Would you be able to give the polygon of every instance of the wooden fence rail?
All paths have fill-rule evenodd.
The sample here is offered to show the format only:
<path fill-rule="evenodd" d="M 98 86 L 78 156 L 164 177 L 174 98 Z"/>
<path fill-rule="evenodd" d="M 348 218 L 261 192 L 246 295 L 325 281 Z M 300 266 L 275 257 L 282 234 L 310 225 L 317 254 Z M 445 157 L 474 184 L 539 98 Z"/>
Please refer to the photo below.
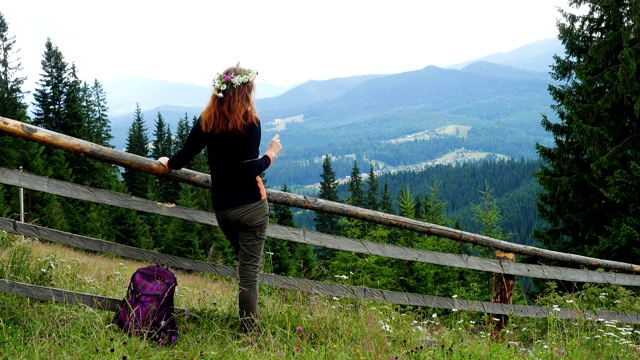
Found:
<path fill-rule="evenodd" d="M 324 282 L 270 274 L 260 274 L 260 283 L 278 288 L 331 296 L 364 300 L 369 300 L 394 304 L 418 306 L 427 308 L 454 309 L 464 311 L 473 311 L 501 315 L 539 318 L 552 316 L 565 319 L 585 319 L 636 324 L 640 323 L 640 314 L 614 312 L 610 311 L 584 311 L 574 308 L 551 308 L 522 305 L 512 305 L 410 293 L 392 291 Z M 231 278 L 237 278 L 237 270 L 233 267 L 168 255 L 102 240 L 23 223 L 0 217 L 0 230 L 12 233 L 45 240 L 77 248 L 116 255 L 152 263 L 166 264 L 174 268 L 204 272 Z M 113 310 L 116 299 L 18 283 L 7 280 L 0 280 L 0 291 L 42 299 L 61 301 L 61 296 L 67 302 Z"/>
<path fill-rule="evenodd" d="M 503 274 L 546 279 L 554 279 L 566 281 L 585 282 L 629 286 L 640 286 L 640 275 L 578 269 L 512 262 L 463 255 L 436 252 L 337 236 L 269 223 L 266 236 L 278 239 L 339 250 L 411 261 Z M 177 206 L 172 206 L 120 193 L 90 187 L 8 169 L 0 168 L 0 183 L 71 198 L 167 216 L 214 226 L 218 225 L 213 213 Z"/>
<path fill-rule="evenodd" d="M 384 213 L 316 198 L 267 189 L 268 200 L 272 203 L 340 215 L 375 223 L 411 230 L 420 233 L 442 237 L 512 253 L 606 269 L 627 272 L 640 273 L 640 265 L 631 264 L 553 251 L 525 245 L 521 245 L 459 230 Z M 0 116 L 0 131 L 10 135 L 110 163 L 142 171 L 162 177 L 168 178 L 206 188 L 210 188 L 210 176 L 189 170 L 180 170 L 168 172 L 155 160 L 131 154 L 51 131 Z"/>

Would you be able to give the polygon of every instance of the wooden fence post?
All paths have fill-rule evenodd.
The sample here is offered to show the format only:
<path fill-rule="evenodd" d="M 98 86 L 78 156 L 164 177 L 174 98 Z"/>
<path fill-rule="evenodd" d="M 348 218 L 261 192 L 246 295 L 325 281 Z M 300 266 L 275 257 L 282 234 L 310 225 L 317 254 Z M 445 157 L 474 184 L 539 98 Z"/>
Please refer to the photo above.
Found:
<path fill-rule="evenodd" d="M 502 273 L 495 273 L 494 275 L 492 301 L 493 303 L 512 304 L 512 298 L 515 281 L 515 277 L 516 276 Z M 499 337 L 503 328 L 507 326 L 509 318 L 509 316 L 504 314 L 490 314 L 489 321 L 495 325 L 494 335 Z M 515 254 L 511 253 L 508 253 L 498 250 L 495 255 L 497 260 L 508 261 L 515 261 Z"/>

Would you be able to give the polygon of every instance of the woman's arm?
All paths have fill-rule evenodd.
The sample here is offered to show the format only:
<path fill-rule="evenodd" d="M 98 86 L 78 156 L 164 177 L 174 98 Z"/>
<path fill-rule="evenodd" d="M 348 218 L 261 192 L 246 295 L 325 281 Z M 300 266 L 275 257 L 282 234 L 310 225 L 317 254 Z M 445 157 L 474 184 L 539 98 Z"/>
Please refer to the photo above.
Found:
<path fill-rule="evenodd" d="M 179 150 L 169 159 L 165 157 L 159 158 L 158 161 L 164 165 L 167 170 L 176 169 L 180 169 L 187 165 L 195 156 L 203 150 L 206 145 L 206 133 L 203 132 L 200 123 L 200 118 L 198 120 L 191 130 L 183 147 Z"/>

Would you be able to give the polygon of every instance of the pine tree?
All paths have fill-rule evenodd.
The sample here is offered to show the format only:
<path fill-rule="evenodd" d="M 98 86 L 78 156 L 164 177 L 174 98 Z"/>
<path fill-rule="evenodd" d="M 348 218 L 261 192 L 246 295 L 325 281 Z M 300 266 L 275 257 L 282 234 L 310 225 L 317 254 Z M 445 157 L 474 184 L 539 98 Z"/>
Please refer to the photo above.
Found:
<path fill-rule="evenodd" d="M 41 62 L 42 70 L 41 78 L 36 82 L 39 87 L 35 90 L 34 99 L 34 115 L 33 124 L 56 132 L 62 132 L 69 71 L 68 66 L 60 50 L 47 39 Z M 27 192 L 25 204 L 28 219 L 40 225 L 66 231 L 75 230 L 72 215 L 74 202 L 48 194 L 31 192 Z M 64 151 L 48 147 L 40 148 L 28 148 L 29 154 L 22 162 L 26 171 L 71 182 L 74 176 L 66 158 Z"/>
<path fill-rule="evenodd" d="M 153 249 L 154 245 L 150 233 L 150 229 L 144 221 L 140 213 L 132 210 L 119 207 L 115 207 L 111 210 L 109 218 L 110 225 L 104 239 L 126 245 L 147 249 Z M 123 183 L 118 183 L 114 190 L 123 193 L 127 192 Z"/>
<path fill-rule="evenodd" d="M 179 256 L 197 260 L 205 260 L 205 253 L 200 244 L 200 233 L 203 227 L 201 224 L 190 221 L 179 219 L 171 219 L 169 222 L 168 235 L 160 240 L 159 251 L 165 254 Z M 181 191 L 179 199 L 177 201 L 180 206 L 191 208 L 195 207 L 197 194 L 194 186 L 184 186 Z"/>
<path fill-rule="evenodd" d="M 88 135 L 86 140 L 102 146 L 113 148 L 110 142 L 113 138 L 111 126 L 108 116 L 107 95 L 103 88 L 101 83 L 96 79 L 92 85 L 85 84 L 85 90 L 87 109 L 88 118 L 87 122 L 88 128 Z"/>
<path fill-rule="evenodd" d="M 366 182 L 368 186 L 366 192 L 365 207 L 371 210 L 377 211 L 379 206 L 378 198 L 379 194 L 379 186 L 377 178 L 374 171 L 373 164 L 370 164 L 370 168 L 369 175 Z"/>
<path fill-rule="evenodd" d="M 84 103 L 85 97 L 83 84 L 78 77 L 76 65 L 72 64 L 65 78 L 63 87 L 65 92 L 63 97 L 62 110 L 62 117 L 59 119 L 57 131 L 64 134 L 77 138 L 85 140 L 89 138 L 86 123 L 87 114 Z"/>
<path fill-rule="evenodd" d="M 45 44 L 45 51 L 41 60 L 42 74 L 40 80 L 36 83 L 39 87 L 35 90 L 34 99 L 34 113 L 33 124 L 40 127 L 57 132 L 64 133 L 64 127 L 65 97 L 67 94 L 69 69 L 64 57 L 58 47 L 53 45 L 49 37 Z M 55 149 L 46 147 L 44 153 L 47 159 L 47 164 L 51 172 L 51 177 L 67 181 L 71 181 L 73 177 L 72 172 L 66 160 L 66 156 L 62 150 Z"/>
<path fill-rule="evenodd" d="M 9 118 L 20 121 L 27 121 L 27 105 L 24 101 L 24 94 L 22 91 L 22 86 L 26 78 L 17 75 L 23 70 L 19 58 L 13 60 L 12 56 L 17 56 L 19 49 L 14 49 L 16 42 L 15 36 L 10 36 L 8 24 L 0 11 L 0 115 Z M 0 160 L 0 166 L 9 161 L 9 157 L 10 153 L 4 153 Z M 10 137 L 0 137 L 0 141 L 12 138 Z M 2 146 L 0 148 L 9 150 L 9 148 Z"/>
<path fill-rule="evenodd" d="M 276 223 L 280 225 L 293 227 L 294 225 L 293 214 L 290 207 L 283 205 L 274 204 L 273 207 L 273 212 L 275 219 Z M 283 192 L 290 192 L 285 182 L 280 190 Z"/>
<path fill-rule="evenodd" d="M 640 220 L 639 212 L 640 194 L 640 142 L 638 125 L 640 100 L 640 75 L 638 71 L 640 47 L 640 2 L 629 0 L 617 1 L 593 0 L 589 1 L 571 1 L 569 5 L 581 10 L 576 14 L 561 10 L 564 21 L 558 22 L 559 38 L 565 48 L 565 56 L 555 56 L 551 75 L 558 83 L 550 86 L 549 91 L 555 102 L 553 109 L 558 116 L 559 123 L 543 117 L 542 126 L 554 136 L 554 146 L 547 147 L 537 143 L 536 149 L 544 162 L 536 176 L 544 191 L 538 199 L 539 216 L 547 221 L 546 227 L 533 235 L 550 249 L 626 262 L 636 262 L 640 254 Z"/>
<path fill-rule="evenodd" d="M 151 157 L 156 159 L 162 156 L 166 156 L 170 154 L 172 150 L 171 138 L 170 129 L 168 125 L 164 120 L 164 118 L 159 111 L 154 124 L 155 126 L 153 134 L 154 138 L 152 142 Z"/>
<path fill-rule="evenodd" d="M 394 214 L 392 199 L 392 198 L 389 191 L 388 185 L 388 181 L 385 181 L 384 185 L 383 186 L 383 192 L 380 203 L 380 208 L 382 212 L 389 214 Z"/>
<path fill-rule="evenodd" d="M 28 121 L 27 114 L 27 106 L 24 100 L 24 95 L 22 88 L 25 78 L 18 75 L 22 68 L 19 58 L 14 60 L 12 57 L 17 55 L 18 49 L 14 49 L 16 42 L 15 36 L 9 35 L 9 27 L 2 13 L 0 11 L 0 115 L 12 119 L 25 122 Z M 0 156 L 0 167 L 11 169 L 16 169 L 22 165 L 22 158 L 21 154 L 25 154 L 25 150 L 32 151 L 37 145 L 11 136 L 4 136 L 0 134 L 0 149 L 2 149 L 2 156 Z M 11 200 L 9 199 L 15 196 L 13 191 L 5 190 L 4 185 L 0 184 L 0 216 L 7 216 L 7 214 L 20 211 L 13 211 L 10 206 Z"/>
<path fill-rule="evenodd" d="M 109 148 L 113 148 L 110 142 L 113 138 L 111 131 L 111 127 L 107 112 L 108 110 L 106 96 L 101 84 L 95 79 L 93 85 L 83 84 L 83 105 L 85 109 L 85 140 Z M 119 181 L 119 171 L 117 166 L 107 163 L 91 159 L 85 158 L 85 165 L 88 169 L 86 176 L 85 174 L 84 184 L 98 188 L 111 190 L 115 188 L 115 183 Z"/>
<path fill-rule="evenodd" d="M 265 257 L 265 261 L 272 272 L 278 274 L 302 277 L 306 274 L 312 273 L 315 266 L 315 258 L 311 246 L 304 244 L 294 242 L 268 238 L 265 244 L 265 252 L 268 252 Z M 272 213 L 275 222 L 280 225 L 292 227 L 294 226 L 293 214 L 290 207 L 281 205 L 274 204 Z M 285 183 L 280 190 L 284 192 L 290 191 Z"/>
<path fill-rule="evenodd" d="M 153 135 L 154 139 L 152 143 L 151 157 L 157 159 L 163 156 L 170 156 L 173 149 L 171 131 L 169 125 L 165 122 L 163 117 L 159 111 L 155 123 L 155 127 Z M 175 203 L 180 195 L 180 188 L 178 182 L 164 178 L 157 177 L 153 179 L 155 184 L 152 189 L 153 197 L 156 201 L 168 203 Z"/>
<path fill-rule="evenodd" d="M 59 132 L 76 138 L 85 140 L 89 138 L 88 111 L 86 88 L 78 78 L 76 65 L 72 64 L 65 80 L 62 117 L 59 122 Z M 101 234 L 104 224 L 100 221 L 91 220 L 102 220 L 103 208 L 88 202 L 72 199 L 66 199 L 65 206 L 72 232 L 89 236 L 97 236 Z M 100 175 L 96 173 L 96 165 L 100 162 L 69 152 L 64 152 L 64 159 L 68 165 L 71 175 L 70 179 L 76 183 L 87 185 L 94 183 L 95 176 Z"/>
<path fill-rule="evenodd" d="M 433 186 L 428 186 L 428 191 L 425 195 L 423 204 L 424 210 L 423 216 L 420 218 L 424 221 L 434 224 L 445 226 L 449 226 L 451 222 L 447 219 L 446 210 L 446 203 L 439 200 L 438 195 L 440 187 L 443 182 L 435 180 Z"/>
<path fill-rule="evenodd" d="M 319 198 L 332 201 L 337 201 L 339 200 L 337 189 L 338 182 L 335 177 L 336 175 L 332 168 L 330 154 L 324 157 L 322 166 L 323 170 L 321 175 L 320 190 L 318 196 Z M 339 218 L 335 215 L 320 212 L 316 212 L 314 220 L 315 230 L 323 233 L 335 235 L 340 234 Z M 322 261 L 326 260 L 332 257 L 333 251 L 326 248 L 316 248 L 315 251 L 319 260 Z"/>
<path fill-rule="evenodd" d="M 383 190 L 380 202 L 380 211 L 389 214 L 395 214 L 393 206 L 393 201 L 391 195 L 389 191 L 388 181 L 386 179 L 383 186 Z M 399 232 L 397 228 L 391 227 L 388 231 L 387 243 L 396 244 L 400 241 L 399 236 Z"/>
<path fill-rule="evenodd" d="M 129 129 L 126 145 L 126 151 L 130 153 L 145 157 L 149 156 L 149 147 L 148 149 L 149 140 L 143 115 L 138 104 L 136 108 L 133 121 Z M 127 189 L 131 195 L 143 198 L 147 198 L 149 194 L 150 178 L 148 175 L 140 171 L 128 168 L 125 168 L 122 177 Z"/>
<path fill-rule="evenodd" d="M 364 201 L 364 193 L 362 189 L 362 180 L 360 175 L 360 171 L 357 165 L 357 161 L 355 159 L 353 165 L 348 185 L 348 190 L 350 197 L 348 203 L 354 206 L 361 207 Z"/>
<path fill-rule="evenodd" d="M 61 132 L 64 108 L 64 97 L 66 93 L 68 66 L 60 50 L 48 38 L 45 44 L 45 50 L 41 64 L 43 72 L 41 79 L 36 83 L 40 86 L 35 90 L 34 98 L 35 102 L 34 117 L 33 121 L 34 125 L 48 129 L 57 132 Z"/>
<path fill-rule="evenodd" d="M 332 168 L 330 156 L 325 156 L 322 165 L 323 171 L 321 175 L 320 189 L 318 195 L 319 198 L 331 201 L 337 201 L 339 200 L 337 189 L 338 182 L 335 177 L 336 175 Z M 334 215 L 319 212 L 315 214 L 314 224 L 317 231 L 329 234 L 339 234 L 338 223 L 338 218 Z"/>
<path fill-rule="evenodd" d="M 180 118 L 178 122 L 176 133 L 175 141 L 173 142 L 173 146 L 172 153 L 174 153 L 178 150 L 182 148 L 186 142 L 186 141 L 191 130 L 191 127 L 188 121 L 188 116 L 185 112 L 184 118 Z"/>
<path fill-rule="evenodd" d="M 416 285 L 416 279 L 413 278 L 413 262 L 404 262 L 396 267 L 397 277 L 399 279 L 399 283 L 403 290 L 409 292 L 414 292 Z M 415 220 L 415 215 L 416 211 L 415 207 L 415 203 L 410 194 L 410 189 L 403 187 L 398 197 L 398 203 L 400 210 L 400 216 Z M 416 232 L 407 230 L 400 230 L 398 245 L 411 248 L 417 248 L 416 243 L 418 239 L 418 235 Z"/>

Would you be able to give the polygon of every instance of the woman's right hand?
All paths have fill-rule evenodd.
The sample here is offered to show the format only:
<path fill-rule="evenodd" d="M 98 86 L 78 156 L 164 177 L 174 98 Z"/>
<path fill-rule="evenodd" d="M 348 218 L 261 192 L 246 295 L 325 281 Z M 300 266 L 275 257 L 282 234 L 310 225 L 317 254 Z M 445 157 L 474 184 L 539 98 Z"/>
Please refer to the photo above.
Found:
<path fill-rule="evenodd" d="M 164 166 L 167 171 L 171 171 L 170 170 L 168 166 L 168 162 L 169 158 L 167 157 L 160 157 L 157 161 Z"/>
<path fill-rule="evenodd" d="M 282 149 L 282 145 L 280 143 L 279 134 L 276 134 L 271 140 L 269 143 L 267 153 L 271 153 L 273 155 L 274 159 L 279 153 Z"/>

